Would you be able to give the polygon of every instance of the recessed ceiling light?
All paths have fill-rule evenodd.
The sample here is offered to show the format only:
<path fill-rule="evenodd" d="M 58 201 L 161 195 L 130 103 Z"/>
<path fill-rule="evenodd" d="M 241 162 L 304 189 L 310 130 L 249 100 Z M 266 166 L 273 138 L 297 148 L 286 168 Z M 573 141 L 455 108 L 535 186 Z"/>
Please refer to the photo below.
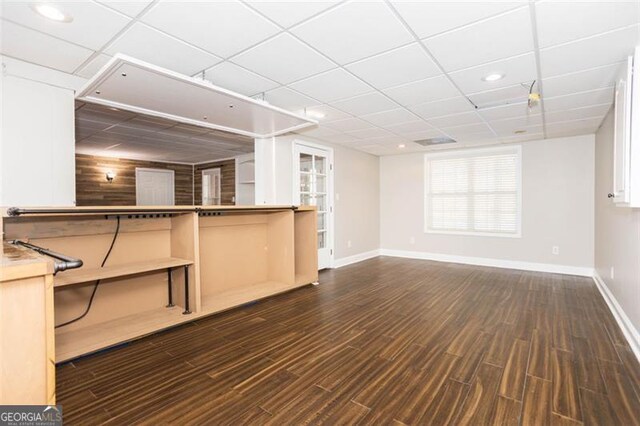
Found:
<path fill-rule="evenodd" d="M 47 3 L 41 3 L 32 5 L 32 9 L 40 15 L 46 18 L 54 21 L 59 22 L 69 23 L 73 21 L 73 17 L 70 16 L 64 13 L 60 10 L 52 5 Z"/>
<path fill-rule="evenodd" d="M 505 75 L 501 73 L 491 73 L 482 78 L 483 81 L 490 82 L 496 81 L 501 79 L 504 78 Z"/>
<path fill-rule="evenodd" d="M 400 144 L 399 143 L 398 148 L 401 149 L 405 148 L 405 144 Z"/>

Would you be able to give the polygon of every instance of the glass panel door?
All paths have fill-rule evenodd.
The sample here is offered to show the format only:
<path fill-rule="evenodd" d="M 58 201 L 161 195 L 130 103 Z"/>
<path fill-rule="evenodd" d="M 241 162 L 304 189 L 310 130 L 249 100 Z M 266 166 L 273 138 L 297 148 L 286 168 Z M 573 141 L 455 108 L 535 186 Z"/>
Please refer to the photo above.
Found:
<path fill-rule="evenodd" d="M 329 227 L 331 210 L 329 196 L 329 177 L 328 173 L 329 169 L 329 152 L 324 150 L 309 147 L 302 145 L 296 145 L 297 170 L 298 192 L 300 205 L 312 205 L 317 207 L 317 233 L 319 264 L 320 269 L 330 266 L 330 255 L 331 257 Z"/>

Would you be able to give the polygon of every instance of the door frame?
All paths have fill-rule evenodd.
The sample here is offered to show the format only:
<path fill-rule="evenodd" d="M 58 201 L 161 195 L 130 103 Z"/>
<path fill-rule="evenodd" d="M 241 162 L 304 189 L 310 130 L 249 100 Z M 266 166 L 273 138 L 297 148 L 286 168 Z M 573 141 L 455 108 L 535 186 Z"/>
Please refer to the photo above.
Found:
<path fill-rule="evenodd" d="M 205 206 L 204 201 L 205 197 L 204 196 L 204 180 L 206 172 L 213 170 L 217 170 L 219 177 L 218 181 L 219 187 L 219 197 L 220 204 L 217 205 L 222 205 L 222 169 L 222 166 L 213 167 L 201 170 L 201 205 Z"/>
<path fill-rule="evenodd" d="M 300 205 L 300 193 L 299 188 L 300 182 L 299 167 L 298 160 L 296 156 L 296 149 L 298 146 L 317 150 L 321 150 L 327 153 L 328 164 L 327 181 L 327 200 L 328 204 L 327 221 L 327 227 L 328 231 L 327 246 L 329 250 L 329 257 L 328 268 L 335 268 L 335 219 L 334 196 L 335 192 L 334 187 L 334 149 L 328 146 L 301 139 L 294 139 L 292 145 L 291 151 L 292 155 L 292 167 L 294 175 L 292 181 L 292 196 L 293 204 Z"/>
<path fill-rule="evenodd" d="M 175 171 L 171 169 L 161 169 L 153 168 L 135 167 L 135 177 L 136 199 L 136 205 L 138 205 L 139 195 L 139 188 L 138 184 L 139 178 L 139 172 L 159 172 L 164 173 L 171 174 L 171 186 L 172 204 L 170 205 L 175 205 Z"/>

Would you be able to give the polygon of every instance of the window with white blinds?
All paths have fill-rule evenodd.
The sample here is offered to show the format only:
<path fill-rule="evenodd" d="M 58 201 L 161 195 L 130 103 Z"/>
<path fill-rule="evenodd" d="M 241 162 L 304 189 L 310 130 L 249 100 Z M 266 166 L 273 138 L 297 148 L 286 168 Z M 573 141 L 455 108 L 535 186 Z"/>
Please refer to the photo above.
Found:
<path fill-rule="evenodd" d="M 442 233 L 450 233 L 520 237 L 521 209 L 521 151 L 520 146 L 502 147 L 441 153 L 425 154 L 425 232 Z"/>

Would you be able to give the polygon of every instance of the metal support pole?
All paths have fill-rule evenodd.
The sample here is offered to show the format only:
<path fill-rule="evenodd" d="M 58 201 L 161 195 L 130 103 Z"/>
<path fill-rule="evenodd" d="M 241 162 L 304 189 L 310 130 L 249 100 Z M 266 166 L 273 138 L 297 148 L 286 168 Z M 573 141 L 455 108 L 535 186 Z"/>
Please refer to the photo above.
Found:
<path fill-rule="evenodd" d="M 182 314 L 191 314 L 191 312 L 189 306 L 189 272 L 188 265 L 184 265 L 185 281 L 185 310 Z"/>
<path fill-rule="evenodd" d="M 167 308 L 175 306 L 173 302 L 172 291 L 172 270 L 171 268 L 167 268 L 168 276 L 168 303 L 166 306 Z"/>

